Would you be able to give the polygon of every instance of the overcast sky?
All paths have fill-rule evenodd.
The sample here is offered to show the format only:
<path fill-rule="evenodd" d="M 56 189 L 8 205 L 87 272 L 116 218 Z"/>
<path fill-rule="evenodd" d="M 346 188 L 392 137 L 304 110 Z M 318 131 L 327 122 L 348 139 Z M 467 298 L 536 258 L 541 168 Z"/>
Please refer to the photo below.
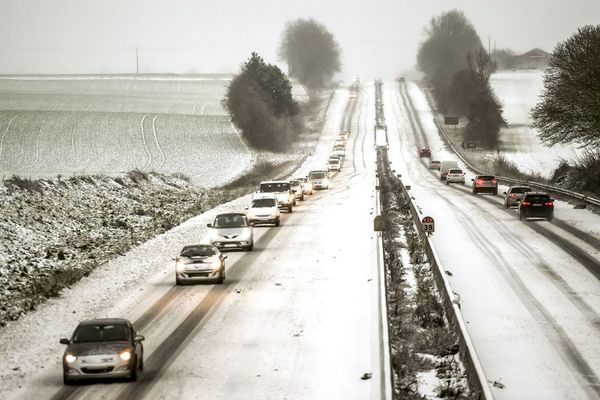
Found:
<path fill-rule="evenodd" d="M 418 46 L 423 37 L 423 29 L 432 16 L 454 8 L 462 10 L 472 22 L 485 45 L 490 35 L 498 48 L 509 47 L 520 53 L 538 47 L 551 52 L 557 42 L 565 39 L 584 24 L 600 24 L 600 0 L 334 0 L 137 0 L 0 0 L 0 73 L 135 73 L 135 47 L 139 48 L 140 72 L 233 72 L 252 51 L 258 51 L 269 63 L 277 62 L 277 48 L 284 25 L 289 20 L 312 17 L 324 24 L 336 37 L 343 51 L 344 76 L 393 78 L 402 71 L 413 67 Z"/>

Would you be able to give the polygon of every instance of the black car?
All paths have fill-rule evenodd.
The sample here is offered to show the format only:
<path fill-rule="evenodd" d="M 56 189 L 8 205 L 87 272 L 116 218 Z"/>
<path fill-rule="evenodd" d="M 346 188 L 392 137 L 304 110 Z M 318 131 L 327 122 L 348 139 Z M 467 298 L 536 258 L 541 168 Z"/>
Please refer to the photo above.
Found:
<path fill-rule="evenodd" d="M 542 192 L 526 192 L 519 204 L 519 219 L 521 220 L 529 218 L 544 218 L 551 222 L 553 218 L 554 206 L 554 199 L 552 199 L 548 193 Z"/>
<path fill-rule="evenodd" d="M 113 318 L 84 320 L 78 325 L 70 339 L 62 338 L 59 343 L 68 345 L 63 356 L 63 379 L 65 384 L 71 384 L 77 381 L 93 379 L 126 378 L 135 381 L 143 367 L 143 348 L 142 343 L 144 337 L 137 334 L 131 323 L 127 319 Z"/>

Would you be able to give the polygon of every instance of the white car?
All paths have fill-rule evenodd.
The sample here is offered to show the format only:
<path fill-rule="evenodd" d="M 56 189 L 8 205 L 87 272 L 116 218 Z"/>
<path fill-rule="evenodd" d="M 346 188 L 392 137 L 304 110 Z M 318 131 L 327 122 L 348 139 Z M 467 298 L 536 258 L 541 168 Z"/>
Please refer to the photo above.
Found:
<path fill-rule="evenodd" d="M 276 196 L 272 193 L 254 193 L 249 205 L 246 209 L 246 213 L 248 221 L 251 225 L 264 224 L 272 224 L 275 226 L 280 226 L 280 212 Z"/>
<path fill-rule="evenodd" d="M 343 146 L 335 146 L 332 153 L 334 155 L 344 157 L 345 155 L 345 147 Z"/>
<path fill-rule="evenodd" d="M 312 183 L 308 178 L 304 177 L 294 178 L 299 181 L 302 187 L 304 194 L 312 195 L 313 193 L 313 187 Z"/>
<path fill-rule="evenodd" d="M 287 181 L 268 181 L 260 183 L 260 193 L 273 193 L 277 197 L 278 203 L 280 209 L 286 209 L 288 213 L 291 213 L 296 202 L 295 194 L 291 189 L 290 183 Z"/>
<path fill-rule="evenodd" d="M 450 169 L 447 174 L 446 177 L 446 184 L 453 183 L 460 183 L 464 184 L 465 182 L 465 176 L 464 172 L 460 169 Z"/>
<path fill-rule="evenodd" d="M 228 213 L 224 214 L 220 214 L 216 216 L 213 223 L 206 224 L 211 229 L 209 233 L 209 239 L 210 245 L 215 246 L 220 249 L 240 249 L 248 251 L 252 251 L 254 242 L 253 237 L 253 228 L 249 223 L 246 215 L 241 213 Z"/>
<path fill-rule="evenodd" d="M 328 164 L 328 172 L 335 171 L 339 172 L 341 169 L 341 163 L 339 159 L 329 159 Z"/>
<path fill-rule="evenodd" d="M 313 188 L 316 190 L 329 189 L 328 171 L 324 170 L 315 170 L 309 172 L 309 178 L 313 184 Z"/>

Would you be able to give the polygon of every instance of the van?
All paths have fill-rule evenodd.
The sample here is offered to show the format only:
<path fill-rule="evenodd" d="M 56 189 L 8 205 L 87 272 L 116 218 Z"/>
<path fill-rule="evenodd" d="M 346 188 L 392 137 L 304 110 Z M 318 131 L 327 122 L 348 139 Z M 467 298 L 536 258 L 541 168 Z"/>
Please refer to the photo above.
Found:
<path fill-rule="evenodd" d="M 443 182 L 446 178 L 446 176 L 450 170 L 451 169 L 459 169 L 458 162 L 454 160 L 449 160 L 451 161 L 443 161 L 441 162 L 440 171 L 440 177 Z"/>

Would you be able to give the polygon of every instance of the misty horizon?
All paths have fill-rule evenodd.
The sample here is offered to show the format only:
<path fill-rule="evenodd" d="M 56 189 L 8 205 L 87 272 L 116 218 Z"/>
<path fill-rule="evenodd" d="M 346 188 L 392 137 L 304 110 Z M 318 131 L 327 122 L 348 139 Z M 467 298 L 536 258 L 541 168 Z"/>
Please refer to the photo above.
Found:
<path fill-rule="evenodd" d="M 322 23 L 332 32 L 342 48 L 343 77 L 360 76 L 369 79 L 377 77 L 391 79 L 406 71 L 414 69 L 417 48 L 423 39 L 424 28 L 431 18 L 451 9 L 461 10 L 475 27 L 484 45 L 511 49 L 520 54 L 537 47 L 551 53 L 556 44 L 574 33 L 580 25 L 599 24 L 600 2 L 589 0 L 568 2 L 534 0 L 525 3 L 514 0 L 482 5 L 480 0 L 431 1 L 425 4 L 388 0 L 367 4 L 358 1 L 322 3 L 314 0 L 298 2 L 268 0 L 259 2 L 222 1 L 216 4 L 205 1 L 180 0 L 168 4 L 155 0 L 137 2 L 57 0 L 50 3 L 28 0 L 15 3 L 3 0 L 0 33 L 4 39 L 0 47 L 0 74 L 113 74 L 136 73 L 136 48 L 139 52 L 139 73 L 234 73 L 253 50 L 263 56 L 267 62 L 277 64 L 286 72 L 286 65 L 276 56 L 285 23 L 298 18 L 313 18 Z"/>

